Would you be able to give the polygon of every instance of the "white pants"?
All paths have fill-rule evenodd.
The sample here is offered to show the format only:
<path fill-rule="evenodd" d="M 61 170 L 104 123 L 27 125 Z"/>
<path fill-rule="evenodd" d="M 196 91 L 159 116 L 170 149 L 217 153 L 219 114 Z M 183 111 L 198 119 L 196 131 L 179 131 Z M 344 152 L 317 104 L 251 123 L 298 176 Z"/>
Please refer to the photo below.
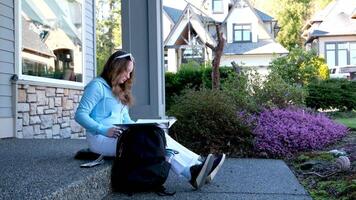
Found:
<path fill-rule="evenodd" d="M 172 169 L 177 175 L 182 175 L 190 180 L 190 172 L 189 170 L 191 166 L 202 163 L 199 160 L 199 155 L 196 154 L 177 142 L 167 134 L 165 134 L 167 143 L 167 149 L 172 149 L 180 152 L 174 156 L 171 162 Z M 104 136 L 99 134 L 95 135 L 87 132 L 87 140 L 91 151 L 106 156 L 115 156 L 116 152 L 117 138 L 112 138 Z"/>

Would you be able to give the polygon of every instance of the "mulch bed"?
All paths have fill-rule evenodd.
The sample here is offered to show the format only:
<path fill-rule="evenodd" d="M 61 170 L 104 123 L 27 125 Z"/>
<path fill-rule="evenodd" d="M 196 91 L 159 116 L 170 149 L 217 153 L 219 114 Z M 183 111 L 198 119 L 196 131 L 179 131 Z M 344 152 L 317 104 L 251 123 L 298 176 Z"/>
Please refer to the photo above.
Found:
<path fill-rule="evenodd" d="M 319 151 L 309 152 L 302 153 L 286 161 L 296 176 L 310 194 L 315 199 L 346 199 L 356 199 L 356 131 L 352 130 L 349 134 L 339 141 L 326 147 L 326 148 Z M 346 156 L 350 159 L 351 166 L 349 170 L 341 170 L 336 163 L 336 159 L 341 155 L 333 155 L 328 151 L 335 149 L 346 152 Z"/>

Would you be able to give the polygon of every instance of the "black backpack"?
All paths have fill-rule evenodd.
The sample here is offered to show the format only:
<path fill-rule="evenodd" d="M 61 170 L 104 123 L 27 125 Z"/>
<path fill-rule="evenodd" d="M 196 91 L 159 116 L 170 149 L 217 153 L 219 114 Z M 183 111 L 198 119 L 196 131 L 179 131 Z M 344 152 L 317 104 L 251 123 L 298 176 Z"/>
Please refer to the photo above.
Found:
<path fill-rule="evenodd" d="M 117 144 L 116 155 L 112 166 L 111 177 L 111 184 L 114 192 L 122 192 L 131 195 L 135 192 L 153 191 L 160 195 L 173 195 L 174 193 L 165 192 L 165 188 L 163 186 L 169 174 L 170 164 L 165 159 L 166 140 L 164 131 L 160 128 L 154 125 L 142 125 L 130 126 L 127 130 L 123 132 Z"/>

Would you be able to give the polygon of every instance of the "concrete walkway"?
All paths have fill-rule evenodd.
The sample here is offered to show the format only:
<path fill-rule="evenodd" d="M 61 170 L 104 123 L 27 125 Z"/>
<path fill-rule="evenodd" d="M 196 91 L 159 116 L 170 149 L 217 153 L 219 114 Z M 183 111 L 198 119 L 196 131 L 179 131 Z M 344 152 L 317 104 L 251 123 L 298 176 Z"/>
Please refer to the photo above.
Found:
<path fill-rule="evenodd" d="M 192 191 L 192 188 L 184 178 L 180 178 L 171 173 L 168 181 L 165 185 L 168 190 L 178 192 L 172 197 L 165 197 L 159 199 L 175 199 L 179 200 L 183 199 L 196 200 L 205 199 L 234 200 L 238 199 L 245 200 L 250 200 L 254 199 L 263 200 L 298 200 L 311 199 L 304 189 L 299 183 L 295 177 L 283 161 L 279 160 L 255 159 L 228 159 L 224 164 L 222 169 L 211 184 L 205 186 L 198 191 Z M 122 194 L 111 194 L 106 198 L 107 200 L 142 199 L 152 199 L 157 198 L 157 194 L 134 194 L 133 198 Z"/>
<path fill-rule="evenodd" d="M 109 189 L 110 161 L 106 161 L 104 165 L 88 169 L 79 168 L 80 164 L 86 162 L 73 159 L 75 152 L 80 149 L 86 147 L 85 140 L 50 140 L 0 139 L 0 199 L 110 199 L 155 199 L 159 196 L 153 193 L 135 194 L 131 197 L 121 194 L 111 194 Z M 280 160 L 252 159 L 227 159 L 223 167 L 212 183 L 205 186 L 198 191 L 193 191 L 192 188 L 184 178 L 178 177 L 171 173 L 169 179 L 165 185 L 168 190 L 178 192 L 172 197 L 159 197 L 161 199 L 189 199 L 193 200 L 198 199 L 265 199 L 281 200 L 288 199 L 292 200 L 311 199 L 284 162 Z"/>

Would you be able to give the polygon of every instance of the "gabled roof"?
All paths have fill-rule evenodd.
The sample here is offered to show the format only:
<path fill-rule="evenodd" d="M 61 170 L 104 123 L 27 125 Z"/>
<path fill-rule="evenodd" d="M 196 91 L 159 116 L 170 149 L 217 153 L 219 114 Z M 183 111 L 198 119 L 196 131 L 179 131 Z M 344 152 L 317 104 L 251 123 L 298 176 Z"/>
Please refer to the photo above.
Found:
<path fill-rule="evenodd" d="M 163 6 L 163 9 L 172 20 L 174 23 L 175 24 L 177 23 L 182 13 L 182 10 L 176 9 L 171 7 L 165 6 Z"/>
<path fill-rule="evenodd" d="M 308 20 L 306 24 L 303 26 L 302 30 L 306 30 L 310 28 L 313 24 L 319 22 L 319 23 L 323 21 L 323 20 L 330 12 L 334 6 L 336 2 L 334 1 L 333 1 L 329 3 L 324 9 L 317 12 L 312 16 L 310 20 Z"/>
<path fill-rule="evenodd" d="M 262 21 L 266 22 L 269 21 L 273 21 L 274 19 L 273 17 L 255 8 L 254 9 L 256 14 L 260 17 Z"/>
<path fill-rule="evenodd" d="M 331 3 L 311 20 L 310 20 L 309 24 L 304 27 L 306 29 L 303 35 L 307 39 L 307 43 L 312 41 L 315 38 L 323 36 L 331 36 L 352 35 L 356 35 L 356 20 L 352 19 L 352 15 L 356 6 L 356 0 L 336 0 Z M 320 23 L 314 23 L 318 21 Z"/>
<path fill-rule="evenodd" d="M 23 16 L 22 18 L 22 35 L 26 35 L 26 37 L 23 37 L 22 40 L 22 44 L 23 48 L 41 55 L 48 57 L 55 57 L 55 55 L 53 53 L 44 42 L 42 42 L 38 34 L 31 30 L 30 26 L 31 24 L 31 22 L 27 21 Z"/>
<path fill-rule="evenodd" d="M 179 20 L 183 12 L 183 10 L 178 9 L 167 6 L 163 6 L 163 9 L 172 20 L 174 23 L 175 25 Z M 201 19 L 201 20 L 206 22 L 210 22 L 214 21 L 213 19 L 201 10 L 195 6 L 189 3 L 186 5 L 190 4 L 189 5 L 194 11 Z"/>
<path fill-rule="evenodd" d="M 169 34 L 164 42 L 164 46 L 169 45 L 174 45 L 174 44 L 182 33 L 188 24 L 189 23 L 199 36 L 200 40 L 204 43 L 208 42 L 209 43 L 215 45 L 215 41 L 210 34 L 205 28 L 202 21 L 202 16 L 197 14 L 190 4 L 188 3 L 186 7 L 182 12 L 182 14 L 177 22 Z M 187 18 L 188 18 L 188 12 L 189 14 L 189 20 L 183 20 Z M 195 19 L 193 20 L 190 19 Z"/>
<path fill-rule="evenodd" d="M 233 6 L 230 10 L 228 14 L 222 23 L 226 23 L 227 20 L 235 10 L 236 9 L 237 9 L 239 3 L 242 1 L 246 3 L 251 10 L 255 15 L 257 17 L 258 21 L 261 25 L 263 25 L 263 21 L 261 17 L 265 17 L 267 19 L 269 15 L 266 14 L 260 11 L 261 16 L 256 12 L 260 10 L 258 10 L 253 7 L 250 3 L 249 0 L 240 0 L 240 1 L 236 1 Z M 270 37 L 270 38 L 274 38 L 273 37 L 269 31 L 268 32 L 265 26 L 262 26 L 262 27 Z M 261 14 L 263 13 L 263 15 Z"/>
<path fill-rule="evenodd" d="M 258 42 L 248 43 L 229 43 L 225 44 L 224 51 L 222 52 L 226 55 L 248 55 L 265 54 L 269 54 L 273 53 L 280 54 L 287 54 L 288 52 L 282 45 L 278 43 L 271 39 L 269 40 L 259 40 Z"/>

